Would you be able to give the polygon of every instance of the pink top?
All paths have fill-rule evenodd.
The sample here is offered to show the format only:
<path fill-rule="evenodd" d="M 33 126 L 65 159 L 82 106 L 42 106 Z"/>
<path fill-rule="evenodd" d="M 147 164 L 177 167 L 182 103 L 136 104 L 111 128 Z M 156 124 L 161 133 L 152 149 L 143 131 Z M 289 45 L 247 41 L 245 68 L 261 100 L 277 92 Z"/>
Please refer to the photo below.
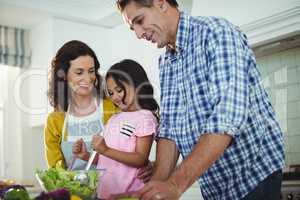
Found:
<path fill-rule="evenodd" d="M 107 145 L 112 148 L 122 151 L 127 152 L 135 152 L 137 137 L 149 136 L 150 135 L 155 135 L 157 130 L 158 125 L 156 117 L 150 111 L 146 110 L 138 110 L 140 111 L 128 112 L 123 112 L 113 115 L 108 122 L 104 130 L 104 137 Z M 98 161 L 97 168 L 106 170 L 101 178 L 100 178 L 98 190 L 98 198 L 103 199 L 107 199 L 111 194 L 115 194 L 138 190 L 142 188 L 144 184 L 141 180 L 137 178 L 138 168 L 131 167 L 117 161 L 111 159 L 102 155 L 99 155 L 99 159 Z"/>

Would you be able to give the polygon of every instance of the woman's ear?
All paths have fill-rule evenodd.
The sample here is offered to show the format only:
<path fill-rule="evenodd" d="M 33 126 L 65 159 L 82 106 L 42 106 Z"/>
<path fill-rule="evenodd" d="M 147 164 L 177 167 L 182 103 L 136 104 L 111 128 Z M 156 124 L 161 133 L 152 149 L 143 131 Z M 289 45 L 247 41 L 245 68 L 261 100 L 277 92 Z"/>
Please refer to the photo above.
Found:
<path fill-rule="evenodd" d="M 58 77 L 64 80 L 65 82 L 67 80 L 66 73 L 65 74 L 64 70 L 60 69 L 56 72 L 57 74 L 56 73 L 57 77 Z"/>

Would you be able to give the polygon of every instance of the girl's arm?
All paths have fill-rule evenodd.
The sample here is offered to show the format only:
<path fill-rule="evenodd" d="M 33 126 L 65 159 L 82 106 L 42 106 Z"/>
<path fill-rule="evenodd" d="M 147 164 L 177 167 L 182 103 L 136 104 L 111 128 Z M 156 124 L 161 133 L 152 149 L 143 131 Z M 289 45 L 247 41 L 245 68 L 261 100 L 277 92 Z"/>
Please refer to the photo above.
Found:
<path fill-rule="evenodd" d="M 99 153 L 105 156 L 122 163 L 127 165 L 130 166 L 138 168 L 143 166 L 147 164 L 150 151 L 153 139 L 152 135 L 141 137 L 137 137 L 137 143 L 136 147 L 135 152 L 125 152 L 114 149 L 107 146 L 103 137 L 98 135 L 94 135 L 92 140 L 93 148 Z"/>

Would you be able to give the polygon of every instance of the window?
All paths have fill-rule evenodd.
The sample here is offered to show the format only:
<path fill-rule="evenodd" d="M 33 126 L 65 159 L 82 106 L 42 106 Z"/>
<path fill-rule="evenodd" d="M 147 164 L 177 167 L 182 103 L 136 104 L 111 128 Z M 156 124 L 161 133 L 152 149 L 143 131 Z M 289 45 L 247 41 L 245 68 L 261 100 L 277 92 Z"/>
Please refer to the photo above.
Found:
<path fill-rule="evenodd" d="M 15 136 L 10 132 L 17 132 L 9 127 L 20 128 L 20 125 L 16 123 L 17 113 L 17 109 L 15 105 L 13 87 L 14 89 L 14 81 L 19 74 L 21 68 L 13 67 L 9 66 L 0 64 L 0 177 L 5 177 L 7 169 L 9 157 L 10 155 L 12 159 L 11 153 L 14 149 L 8 147 L 16 145 L 15 141 L 10 138 Z M 13 121 L 15 123 L 10 123 Z"/>

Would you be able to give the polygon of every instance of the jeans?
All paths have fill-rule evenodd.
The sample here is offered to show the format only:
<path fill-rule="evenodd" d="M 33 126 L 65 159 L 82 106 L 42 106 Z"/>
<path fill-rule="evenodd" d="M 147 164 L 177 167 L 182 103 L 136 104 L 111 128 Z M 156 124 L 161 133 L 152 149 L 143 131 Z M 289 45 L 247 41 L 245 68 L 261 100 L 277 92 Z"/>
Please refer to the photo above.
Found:
<path fill-rule="evenodd" d="M 279 171 L 276 171 L 270 175 L 265 179 L 261 182 L 259 183 L 257 187 L 243 198 L 242 200 L 280 200 L 281 189 L 282 175 L 282 170 L 277 170 Z"/>

